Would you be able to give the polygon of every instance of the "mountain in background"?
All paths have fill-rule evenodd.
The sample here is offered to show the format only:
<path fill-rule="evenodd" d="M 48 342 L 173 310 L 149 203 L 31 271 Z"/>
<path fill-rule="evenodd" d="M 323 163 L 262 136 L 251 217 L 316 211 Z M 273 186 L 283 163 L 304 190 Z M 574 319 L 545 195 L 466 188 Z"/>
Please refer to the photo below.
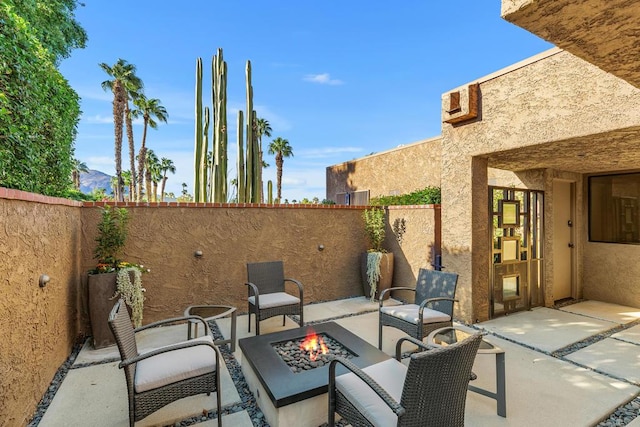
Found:
<path fill-rule="evenodd" d="M 105 189 L 106 194 L 112 194 L 112 190 L 110 184 L 111 176 L 103 172 L 95 170 L 90 170 L 87 172 L 81 172 L 80 177 L 80 192 L 87 194 L 91 193 L 95 189 Z"/>

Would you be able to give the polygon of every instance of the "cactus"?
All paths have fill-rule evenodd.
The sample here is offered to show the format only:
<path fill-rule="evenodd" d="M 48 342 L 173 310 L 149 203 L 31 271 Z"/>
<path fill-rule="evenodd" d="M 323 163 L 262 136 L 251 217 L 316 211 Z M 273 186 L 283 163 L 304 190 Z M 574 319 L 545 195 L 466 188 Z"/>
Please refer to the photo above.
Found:
<path fill-rule="evenodd" d="M 226 202 L 228 189 L 227 180 L 228 147 L 227 124 L 227 66 L 223 59 L 222 51 L 220 47 L 212 60 L 212 98 L 213 108 L 212 117 L 209 116 L 209 109 L 205 107 L 204 130 L 203 128 L 202 85 L 202 60 L 198 57 L 196 73 L 196 96 L 195 174 L 194 194 L 196 202 L 208 201 Z M 256 113 L 253 109 L 253 90 L 251 82 L 251 61 L 246 62 L 246 114 L 239 110 L 238 119 L 238 149 L 237 170 L 238 202 L 260 203 L 262 195 L 262 170 L 257 135 L 257 124 Z M 213 129 L 212 144 L 212 160 L 209 169 L 207 169 L 208 132 L 211 120 Z M 243 140 L 243 130 L 246 134 L 246 144 Z"/>
<path fill-rule="evenodd" d="M 246 202 L 245 187 L 246 183 L 245 170 L 244 149 L 243 144 L 243 111 L 239 109 L 238 113 L 237 128 L 237 152 L 238 150 L 237 159 L 237 183 L 238 187 L 237 192 L 238 202 L 242 203 Z"/>
<path fill-rule="evenodd" d="M 207 148 L 203 146 L 203 129 L 202 106 L 202 60 L 198 57 L 196 67 L 196 80 L 195 121 L 195 139 L 194 162 L 194 198 L 196 202 L 204 201 L 206 185 L 206 162 Z"/>
<path fill-rule="evenodd" d="M 273 184 L 271 180 L 268 180 L 267 184 L 268 202 L 269 204 L 273 204 Z"/>
<path fill-rule="evenodd" d="M 212 100 L 214 112 L 214 129 L 213 133 L 214 143 L 213 160 L 210 174 L 212 182 L 212 194 L 210 200 L 217 202 L 225 202 L 227 197 L 227 147 L 228 143 L 227 134 L 227 120 L 226 113 L 227 96 L 226 92 L 227 82 L 227 66 L 223 58 L 222 48 L 218 48 L 217 53 L 212 60 Z"/>
<path fill-rule="evenodd" d="M 255 202 L 254 193 L 255 193 L 253 176 L 254 172 L 253 162 L 255 157 L 254 153 L 253 138 L 254 140 L 253 90 L 251 82 L 251 62 L 247 60 L 246 67 L 246 114 L 247 118 L 246 131 L 246 165 L 245 169 L 246 177 L 246 182 L 245 193 L 247 202 Z"/>
<path fill-rule="evenodd" d="M 212 183 L 211 179 L 207 179 L 208 175 L 207 176 L 208 156 L 209 139 L 210 115 L 210 111 L 208 107 L 204 107 L 204 116 L 203 139 L 202 145 L 203 147 L 204 159 L 202 167 L 203 182 L 201 184 L 202 188 L 201 201 L 205 202 L 211 200 L 210 195 Z"/>

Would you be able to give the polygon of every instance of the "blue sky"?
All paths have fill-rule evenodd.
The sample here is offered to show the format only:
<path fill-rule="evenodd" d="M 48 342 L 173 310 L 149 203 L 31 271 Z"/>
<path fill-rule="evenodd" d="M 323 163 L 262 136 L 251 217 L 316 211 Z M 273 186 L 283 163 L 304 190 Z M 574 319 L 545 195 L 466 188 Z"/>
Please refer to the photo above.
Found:
<path fill-rule="evenodd" d="M 210 100 L 210 62 L 218 47 L 222 47 L 228 70 L 228 121 L 235 124 L 238 109 L 245 109 L 245 62 L 252 61 L 254 102 L 258 117 L 268 119 L 274 131 L 271 138 L 262 139 L 265 146 L 275 137 L 287 138 L 295 156 L 284 160 L 283 199 L 325 198 L 325 167 L 441 134 L 440 94 L 552 47 L 542 40 L 500 18 L 500 0 L 418 1 L 391 2 L 354 0 L 339 2 L 310 2 L 295 0 L 237 2 L 233 1 L 193 0 L 178 2 L 138 0 L 83 0 L 86 6 L 77 8 L 75 16 L 88 33 L 87 48 L 75 51 L 59 68 L 81 97 L 83 113 L 76 142 L 76 157 L 93 169 L 114 174 L 112 96 L 99 86 L 107 77 L 97 63 L 114 64 L 120 57 L 136 65 L 148 98 L 159 98 L 169 113 L 169 122 L 148 133 L 147 144 L 160 157 L 172 158 L 178 170 L 168 178 L 167 191 L 179 194 L 184 181 L 192 194 L 193 172 L 195 59 L 203 57 L 204 78 L 203 99 Z M 264 181 L 273 180 L 275 193 L 275 161 L 271 155 L 264 159 L 271 165 L 264 173 Z M 230 164 L 235 164 L 235 125 L 229 134 Z M 142 134 L 142 124 L 133 126 L 138 149 Z M 230 165 L 230 178 L 235 178 L 236 168 Z"/>

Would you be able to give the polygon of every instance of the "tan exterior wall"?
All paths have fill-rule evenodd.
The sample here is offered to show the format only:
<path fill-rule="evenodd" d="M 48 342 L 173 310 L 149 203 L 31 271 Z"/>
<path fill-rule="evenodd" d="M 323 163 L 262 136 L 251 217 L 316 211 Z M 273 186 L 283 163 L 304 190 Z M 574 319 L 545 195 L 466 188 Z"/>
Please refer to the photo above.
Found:
<path fill-rule="evenodd" d="M 355 191 L 370 190 L 370 197 L 407 193 L 430 186 L 440 187 L 441 165 L 441 151 L 440 138 L 436 137 L 351 161 L 327 167 L 326 174 L 326 198 L 341 203 L 336 198 L 336 194 Z"/>
<path fill-rule="evenodd" d="M 59 368 L 69 355 L 78 334 L 76 308 L 79 273 L 81 204 L 68 201 L 0 188 L 0 253 L 2 257 L 0 272 L 2 279 L 2 296 L 0 300 L 0 406 L 0 426 L 15 426 L 26 425 L 39 401 Z M 43 288 L 39 287 L 39 277 L 43 274 L 50 276 L 50 282 Z M 24 200 L 11 200 L 4 198 L 7 194 Z"/>
<path fill-rule="evenodd" d="M 143 324 L 180 314 L 191 304 L 226 304 L 238 307 L 239 312 L 247 312 L 246 263 L 277 260 L 284 260 L 285 275 L 299 280 L 304 284 L 304 302 L 308 303 L 362 295 L 359 266 L 359 254 L 365 251 L 367 246 L 360 209 L 294 207 L 262 208 L 208 207 L 132 207 L 124 259 L 142 264 L 152 271 L 143 275 L 143 286 L 147 289 Z M 91 254 L 100 212 L 99 208 L 85 208 L 83 212 L 82 239 L 83 254 L 82 271 L 90 269 L 95 263 Z M 86 325 L 87 313 L 85 300 L 82 305 L 82 316 Z M 202 258 L 195 258 L 194 253 L 198 250 L 203 252 Z M 82 284 L 86 288 L 86 274 Z"/>
<path fill-rule="evenodd" d="M 481 97 L 481 114 L 478 120 L 454 126 L 443 123 L 442 156 L 442 234 L 443 262 L 461 275 L 459 285 L 460 306 L 466 321 L 485 320 L 487 315 L 485 295 L 488 287 L 489 247 L 485 231 L 488 221 L 486 188 L 489 177 L 487 169 L 492 166 L 491 153 L 515 149 L 513 167 L 517 170 L 516 157 L 518 148 L 580 137 L 581 144 L 598 147 L 607 132 L 639 126 L 640 120 L 636 107 L 640 102 L 640 91 L 623 81 L 563 51 L 555 50 L 538 57 L 526 64 L 521 64 L 479 80 Z M 545 172 L 544 191 L 549 193 L 553 177 L 564 172 L 557 170 Z M 528 185 L 525 172 L 518 172 L 518 180 Z M 563 152 L 556 150 L 548 158 L 561 156 Z M 551 249 L 547 244 L 546 257 L 551 258 Z M 625 248 L 618 247 L 612 251 L 628 252 Z M 577 187 L 582 185 L 578 174 Z M 539 186 L 539 177 L 532 180 Z M 545 167 L 543 162 L 537 169 Z"/>
<path fill-rule="evenodd" d="M 358 261 L 368 245 L 363 229 L 362 208 L 302 206 L 272 207 L 221 207 L 169 206 L 129 207 L 131 217 L 124 259 L 143 264 L 152 270 L 143 276 L 143 285 L 147 288 L 144 324 L 181 314 L 188 305 L 210 303 L 234 305 L 246 313 L 246 262 L 284 260 L 286 276 L 298 278 L 305 286 L 304 302 L 309 303 L 363 295 Z M 94 267 L 93 250 L 100 207 L 84 207 L 79 203 L 0 188 L 0 252 L 3 256 L 0 272 L 4 278 L 3 297 L 0 302 L 2 340 L 0 346 L 0 426 L 26 425 L 57 370 L 69 355 L 74 344 L 89 328 L 86 298 L 86 271 Z M 439 244 L 439 206 L 389 208 L 386 247 L 395 254 L 394 285 L 414 285 L 419 267 L 429 268 Z M 406 230 L 401 244 L 394 234 L 392 225 L 396 219 L 404 219 Z M 43 288 L 38 287 L 38 279 L 41 274 L 48 274 L 52 280 Z M 194 256 L 196 250 L 204 252 L 200 260 Z"/>
<path fill-rule="evenodd" d="M 425 205 L 423 206 L 390 206 L 387 211 L 388 224 L 385 237 L 384 247 L 394 254 L 394 269 L 393 286 L 402 286 L 415 287 L 417 277 L 420 268 L 431 269 L 436 255 L 440 255 L 440 205 Z M 402 221 L 404 219 L 405 231 L 400 242 L 399 235 L 394 233 L 394 223 Z M 394 297 L 413 301 L 414 294 L 406 292 L 396 292 Z"/>

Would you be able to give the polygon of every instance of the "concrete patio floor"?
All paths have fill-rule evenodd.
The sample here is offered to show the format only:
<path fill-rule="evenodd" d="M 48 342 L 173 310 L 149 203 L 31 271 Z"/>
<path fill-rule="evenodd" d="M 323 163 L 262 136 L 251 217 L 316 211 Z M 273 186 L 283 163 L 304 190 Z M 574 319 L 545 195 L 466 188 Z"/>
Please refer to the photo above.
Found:
<path fill-rule="evenodd" d="M 583 301 L 560 308 L 538 308 L 477 324 L 472 327 L 456 325 L 463 328 L 484 330 L 485 340 L 503 349 L 506 355 L 507 418 L 496 415 L 496 401 L 472 392 L 467 397 L 466 426 L 592 426 L 607 418 L 619 407 L 636 398 L 640 392 L 640 309 L 592 301 Z M 95 351 L 88 343 L 80 351 L 39 423 L 43 427 L 90 426 L 128 426 L 127 394 L 123 371 L 117 368 L 119 355 L 115 346 Z M 312 323 L 331 319 L 377 346 L 377 305 L 362 297 L 305 306 L 305 321 Z M 214 396 L 201 395 L 177 401 L 139 422 L 135 426 L 194 425 L 206 427 L 217 425 L 215 419 L 207 419 L 207 413 L 216 413 Z M 231 365 L 222 371 L 222 421 L 225 426 L 250 427 L 254 425 L 251 412 L 242 395 L 249 392 L 236 387 L 229 372 L 243 362 L 239 347 L 233 355 L 224 347 Z M 183 325 L 157 329 L 141 338 L 140 349 L 150 348 L 185 339 L 186 329 Z M 478 355 L 473 369 L 478 377 L 474 385 L 495 391 L 495 364 L 493 355 Z M 284 326 L 279 316 L 262 322 L 262 334 L 298 326 L 289 318 Z M 383 351 L 393 356 L 396 340 L 404 334 L 392 328 L 384 328 Z M 237 339 L 254 335 L 247 332 L 247 315 L 238 316 Z M 216 323 L 225 338 L 230 337 L 230 319 L 221 319 Z M 626 425 L 640 426 L 640 417 Z"/>

